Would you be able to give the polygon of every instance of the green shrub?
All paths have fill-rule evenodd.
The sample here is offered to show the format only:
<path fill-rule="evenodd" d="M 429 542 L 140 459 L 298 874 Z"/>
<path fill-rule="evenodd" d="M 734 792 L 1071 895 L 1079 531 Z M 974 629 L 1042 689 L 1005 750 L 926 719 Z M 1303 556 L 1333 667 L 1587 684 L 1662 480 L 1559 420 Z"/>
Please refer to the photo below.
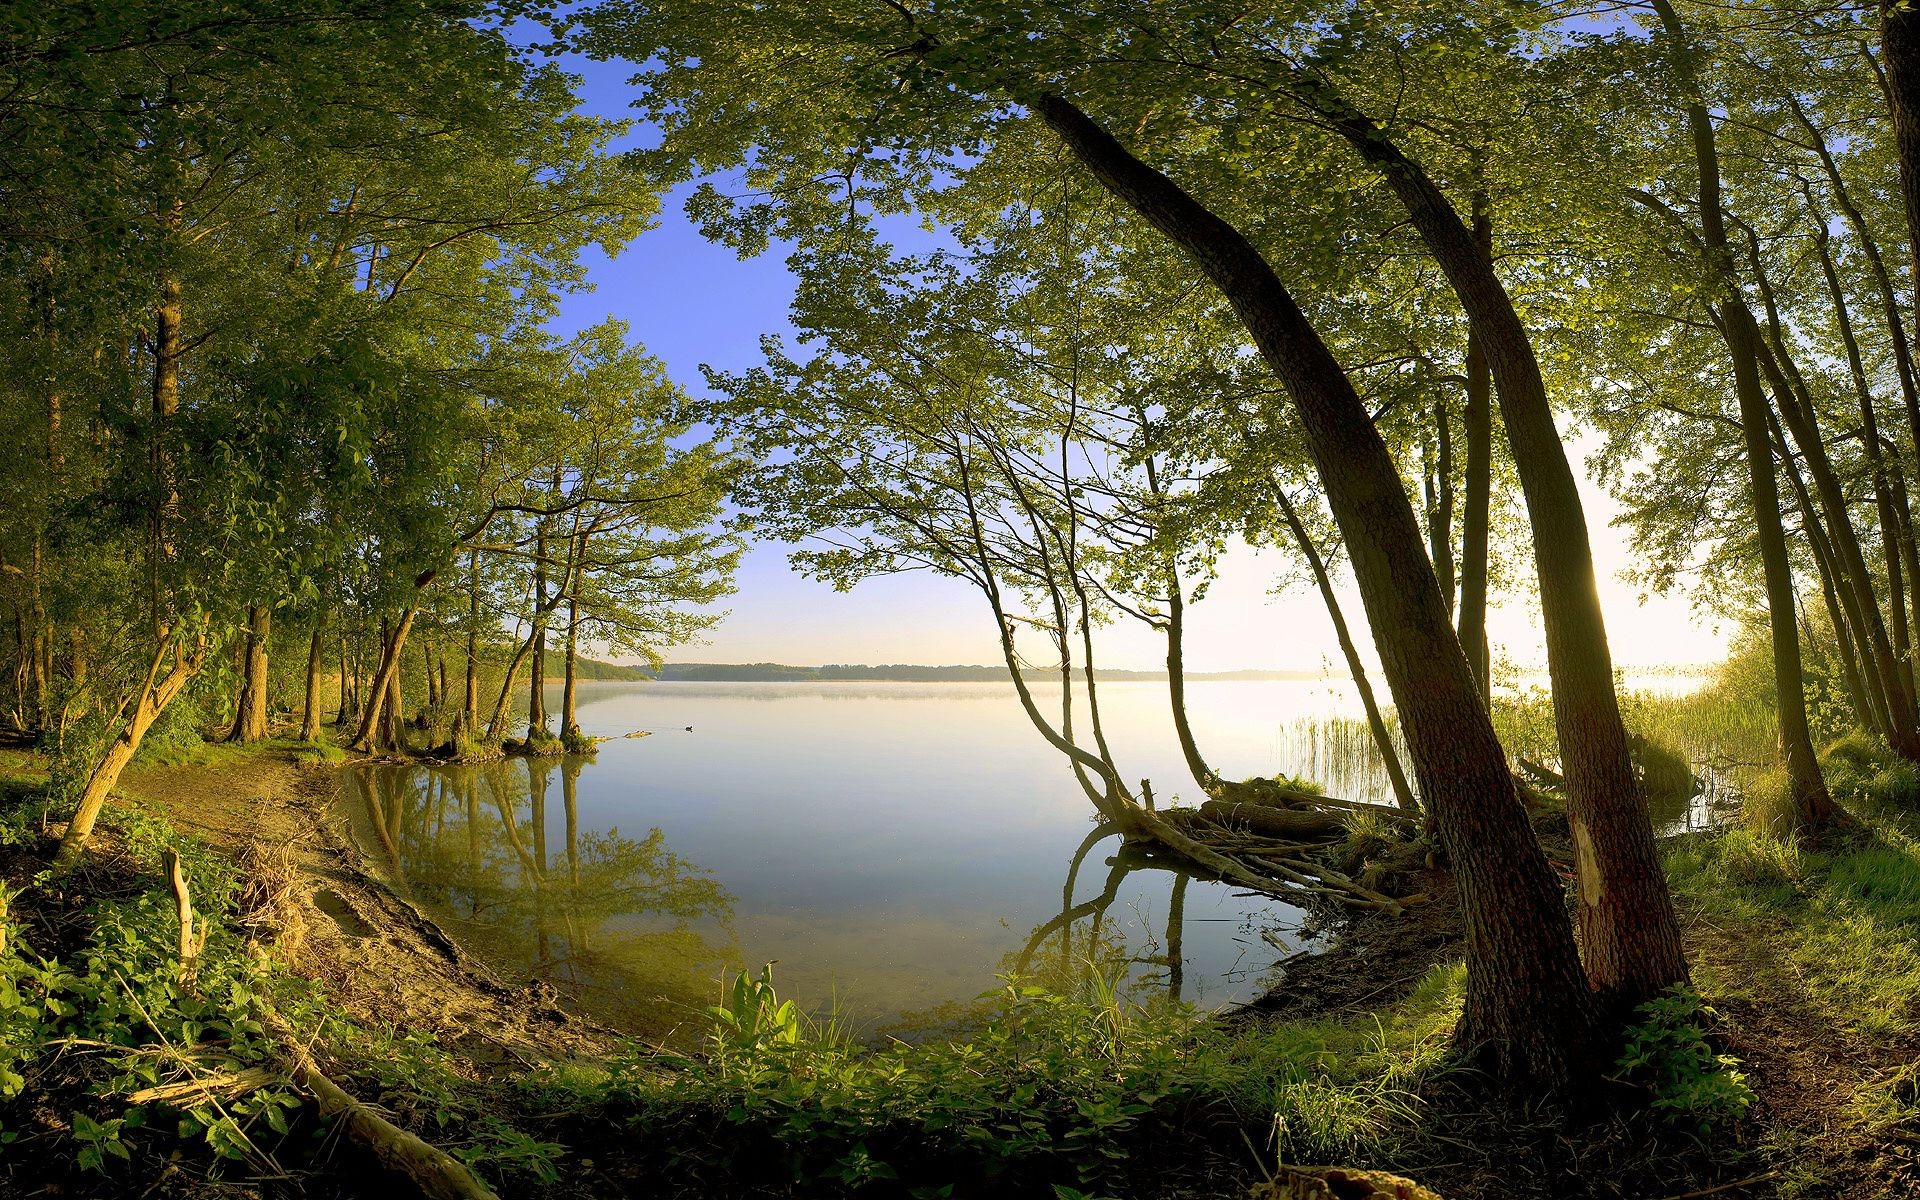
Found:
<path fill-rule="evenodd" d="M 1716 1015 L 1692 989 L 1681 984 L 1636 1009 L 1642 1020 L 1627 1030 L 1625 1044 L 1616 1066 L 1623 1077 L 1648 1087 L 1654 1108 L 1677 1120 L 1694 1122 L 1701 1133 L 1709 1132 L 1714 1124 L 1741 1116 L 1755 1097 L 1738 1067 L 1741 1060 L 1715 1051 L 1708 1037 L 1705 1024 Z"/>

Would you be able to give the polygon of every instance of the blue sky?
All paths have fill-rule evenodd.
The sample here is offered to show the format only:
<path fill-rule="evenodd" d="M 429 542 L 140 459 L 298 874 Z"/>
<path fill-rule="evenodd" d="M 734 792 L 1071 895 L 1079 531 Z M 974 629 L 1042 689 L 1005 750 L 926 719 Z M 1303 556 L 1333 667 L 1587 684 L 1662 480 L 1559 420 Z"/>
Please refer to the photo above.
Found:
<path fill-rule="evenodd" d="M 785 545 L 756 545 L 743 560 L 728 619 L 702 643 L 668 652 L 673 661 L 825 663 L 983 663 L 999 661 L 993 626 L 982 601 L 964 584 L 922 575 L 871 581 L 846 594 L 800 577 L 787 567 Z M 587 262 L 593 290 L 567 298 L 554 328 L 563 335 L 611 316 L 627 321 L 631 332 L 682 386 L 703 392 L 702 364 L 735 371 L 758 363 L 761 336 L 792 331 L 786 314 L 794 287 L 780 250 L 747 261 L 703 238 L 684 215 L 685 187 L 665 197 L 659 227 L 640 237 L 614 262 L 591 250 Z M 1288 570 L 1283 560 L 1241 549 L 1228 555 L 1206 602 L 1194 611 L 1186 656 L 1191 670 L 1309 669 L 1337 662 L 1339 653 L 1323 606 L 1308 588 L 1270 595 L 1272 579 Z M 1583 488 L 1615 660 L 1625 666 L 1717 660 L 1724 652 L 1726 630 L 1697 619 L 1682 598 L 1639 604 L 1637 591 L 1615 578 L 1628 559 L 1623 535 L 1607 526 L 1618 506 L 1589 480 Z M 569 58 L 564 65 L 579 76 L 584 110 L 611 118 L 630 118 L 632 64 Z M 1511 604 L 1492 613 L 1490 635 L 1518 665 L 1529 666 L 1545 660 L 1536 615 L 1524 604 Z M 1117 629 L 1104 638 L 1101 661 L 1110 667 L 1154 668 L 1164 651 L 1146 630 Z M 1574 430 L 1569 449 L 1578 462 L 1592 447 Z M 1350 620 L 1360 623 L 1358 598 L 1348 588 L 1344 598 Z M 629 144 L 645 144 L 650 134 L 639 127 Z"/>

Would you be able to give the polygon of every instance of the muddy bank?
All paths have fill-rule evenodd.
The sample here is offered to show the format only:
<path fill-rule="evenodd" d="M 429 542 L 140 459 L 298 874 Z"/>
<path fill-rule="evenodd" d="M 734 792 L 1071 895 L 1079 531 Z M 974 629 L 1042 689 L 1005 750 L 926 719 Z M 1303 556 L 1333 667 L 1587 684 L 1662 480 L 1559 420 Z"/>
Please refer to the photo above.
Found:
<path fill-rule="evenodd" d="M 621 1040 L 615 1032 L 563 1010 L 551 989 L 541 985 L 513 986 L 503 980 L 385 880 L 356 846 L 336 803 L 340 767 L 299 765 L 290 754 L 270 751 L 233 766 L 182 765 L 130 771 L 122 789 L 164 813 L 172 823 L 267 873 L 284 875 L 287 885 L 277 889 L 277 946 L 294 970 L 319 982 L 356 1018 L 429 1031 L 482 1074 L 493 1064 L 507 1064 L 517 1071 L 532 1063 L 602 1058 Z"/>

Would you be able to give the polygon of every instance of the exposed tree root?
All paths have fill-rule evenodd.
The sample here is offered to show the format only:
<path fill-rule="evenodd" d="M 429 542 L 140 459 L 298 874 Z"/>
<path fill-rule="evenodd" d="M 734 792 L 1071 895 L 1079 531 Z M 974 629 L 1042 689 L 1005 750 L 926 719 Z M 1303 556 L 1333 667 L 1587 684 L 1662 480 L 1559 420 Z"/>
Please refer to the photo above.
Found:
<path fill-rule="evenodd" d="M 1159 844 L 1172 853 L 1232 884 L 1275 896 L 1296 896 L 1303 891 L 1348 906 L 1398 913 L 1404 906 L 1424 900 L 1423 896 L 1395 896 L 1348 876 L 1331 860 L 1335 851 L 1349 841 L 1349 829 L 1357 814 L 1370 813 L 1386 818 L 1391 828 L 1403 836 L 1417 828 L 1417 817 L 1395 808 L 1319 796 L 1260 780 L 1244 784 L 1223 784 L 1220 798 L 1206 801 L 1197 809 L 1136 810 L 1129 816 L 1135 838 Z"/>

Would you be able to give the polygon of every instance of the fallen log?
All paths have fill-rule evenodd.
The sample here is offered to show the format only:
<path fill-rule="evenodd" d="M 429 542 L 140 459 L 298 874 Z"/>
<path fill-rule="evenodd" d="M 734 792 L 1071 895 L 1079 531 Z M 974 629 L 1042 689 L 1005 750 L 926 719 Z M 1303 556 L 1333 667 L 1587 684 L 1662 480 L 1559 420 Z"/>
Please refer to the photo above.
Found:
<path fill-rule="evenodd" d="M 1281 807 L 1273 804 L 1244 801 L 1208 800 L 1197 809 L 1201 819 L 1217 824 L 1245 828 L 1270 837 L 1330 841 L 1339 839 L 1345 832 L 1346 818 L 1342 813 L 1319 809 Z"/>
<path fill-rule="evenodd" d="M 1271 781 L 1255 779 L 1243 782 L 1222 782 L 1216 801 L 1249 803 L 1290 808 L 1328 808 L 1371 813 L 1397 822 L 1415 823 L 1419 814 L 1393 806 L 1329 796 L 1285 787 Z"/>
<path fill-rule="evenodd" d="M 415 1135 L 392 1124 L 371 1107 L 343 1090 L 322 1072 L 290 1026 L 276 1014 L 268 1014 L 267 1025 L 282 1044 L 295 1083 L 311 1094 L 321 1115 L 335 1119 L 348 1139 L 371 1155 L 389 1174 L 410 1184 L 425 1200 L 499 1200 L 495 1193 L 471 1173 L 466 1165 Z"/>

